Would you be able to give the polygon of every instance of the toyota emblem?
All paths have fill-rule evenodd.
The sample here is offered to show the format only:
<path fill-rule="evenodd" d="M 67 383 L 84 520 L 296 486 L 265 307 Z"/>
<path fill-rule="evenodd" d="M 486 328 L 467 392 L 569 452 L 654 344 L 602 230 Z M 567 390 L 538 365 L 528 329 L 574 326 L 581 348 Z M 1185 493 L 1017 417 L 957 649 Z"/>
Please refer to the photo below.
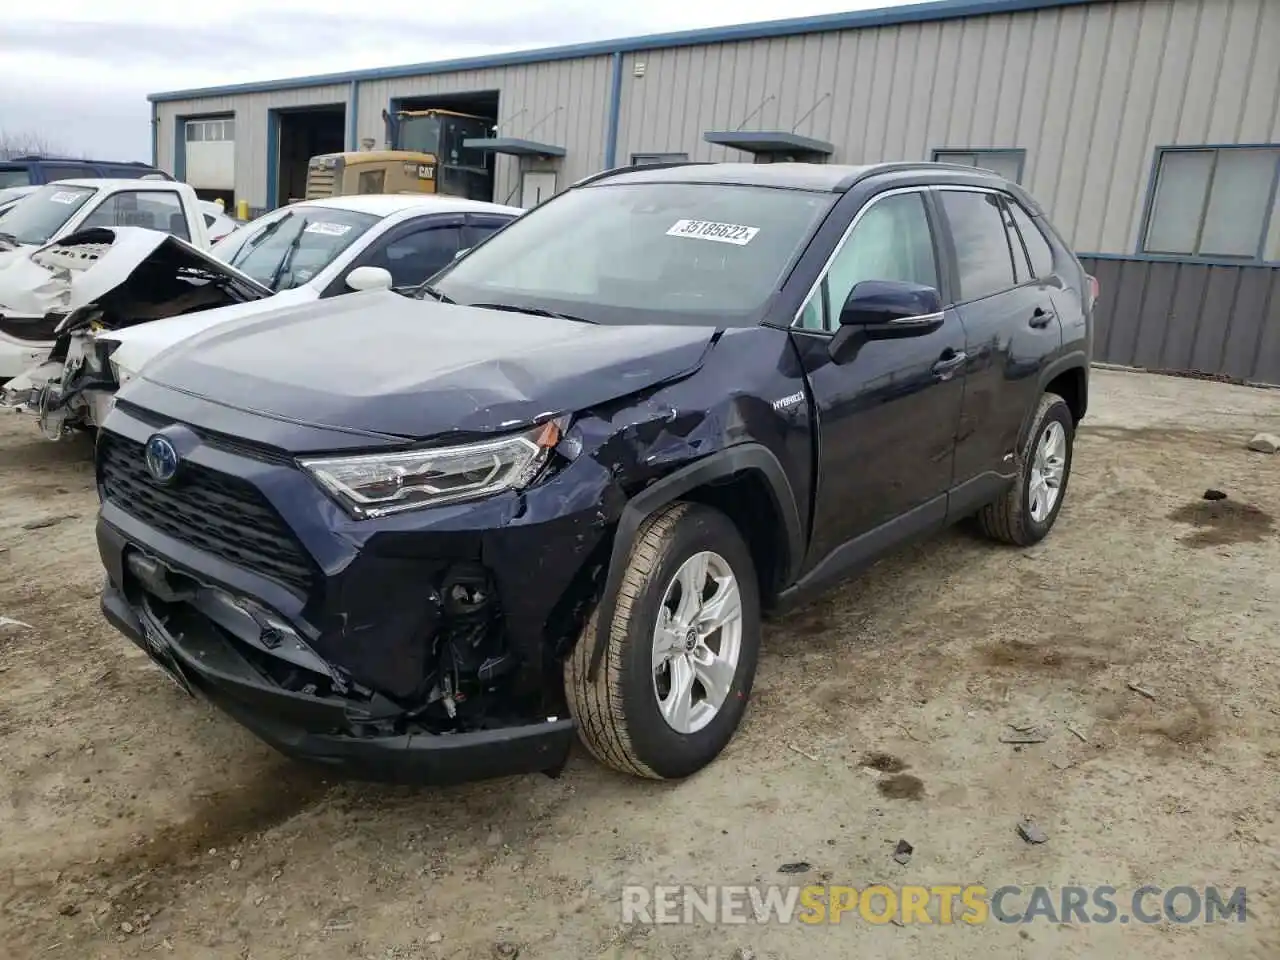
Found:
<path fill-rule="evenodd" d="M 179 460 L 177 451 L 171 441 L 160 435 L 154 435 L 148 441 L 145 448 L 145 460 L 148 471 L 159 483 L 167 483 L 173 480 L 178 470 Z"/>

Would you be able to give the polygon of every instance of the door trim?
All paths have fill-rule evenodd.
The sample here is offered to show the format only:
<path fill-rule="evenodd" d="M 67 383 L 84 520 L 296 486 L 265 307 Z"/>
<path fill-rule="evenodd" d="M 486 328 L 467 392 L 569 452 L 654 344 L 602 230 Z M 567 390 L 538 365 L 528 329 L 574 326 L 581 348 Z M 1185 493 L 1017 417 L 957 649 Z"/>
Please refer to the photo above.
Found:
<path fill-rule="evenodd" d="M 948 493 L 944 492 L 834 548 L 799 580 L 778 595 L 778 608 L 793 606 L 804 598 L 868 566 L 891 549 L 914 539 L 928 535 L 943 528 L 947 522 Z"/>

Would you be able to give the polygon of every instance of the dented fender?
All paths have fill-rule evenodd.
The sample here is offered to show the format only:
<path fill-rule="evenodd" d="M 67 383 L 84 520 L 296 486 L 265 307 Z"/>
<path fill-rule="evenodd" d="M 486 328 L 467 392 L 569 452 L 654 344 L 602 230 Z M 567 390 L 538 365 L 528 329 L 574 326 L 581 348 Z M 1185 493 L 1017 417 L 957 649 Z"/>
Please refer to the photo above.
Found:
<path fill-rule="evenodd" d="M 715 452 L 660 479 L 631 498 L 622 509 L 612 545 L 608 570 L 596 622 L 596 631 L 588 671 L 588 679 L 594 681 L 606 645 L 616 606 L 616 601 L 631 551 L 644 520 L 658 510 L 692 490 L 713 481 L 749 471 L 756 471 L 765 479 L 785 528 L 787 544 L 786 568 L 788 581 L 792 578 L 803 555 L 803 528 L 791 484 L 777 457 L 763 444 L 747 442 Z"/>

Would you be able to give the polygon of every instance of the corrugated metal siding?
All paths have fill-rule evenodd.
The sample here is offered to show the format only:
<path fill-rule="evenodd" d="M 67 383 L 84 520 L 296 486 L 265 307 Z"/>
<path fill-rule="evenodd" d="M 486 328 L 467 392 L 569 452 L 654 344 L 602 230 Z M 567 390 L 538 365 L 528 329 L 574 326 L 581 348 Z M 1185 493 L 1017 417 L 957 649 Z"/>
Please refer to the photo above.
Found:
<path fill-rule="evenodd" d="M 349 92 L 347 84 L 311 88 L 158 103 L 157 114 L 159 121 L 157 148 L 159 166 L 166 171 L 174 171 L 175 127 L 179 118 L 216 114 L 233 114 L 235 118 L 235 187 L 237 199 L 247 199 L 252 207 L 263 207 L 267 199 L 268 111 L 273 109 L 347 103 Z"/>
<path fill-rule="evenodd" d="M 1028 152 L 1024 180 L 1077 250 L 1125 254 L 1134 251 L 1156 145 L 1280 141 L 1280 3 L 1275 0 L 1116 0 L 1081 6 L 805 36 L 642 52 L 625 55 L 618 155 L 620 162 L 639 152 L 686 152 L 698 160 L 745 159 L 743 154 L 701 140 L 708 130 L 791 130 L 836 144 L 835 162 L 857 163 L 893 159 L 929 159 L 935 147 L 1022 147 Z M 637 60 L 645 65 L 643 78 L 633 77 Z"/>
<path fill-rule="evenodd" d="M 1095 359 L 1151 369 L 1194 371 L 1280 385 L 1280 268 L 1261 266 L 1226 266 L 1120 259 L 1083 258 L 1084 266 L 1099 279 L 1102 293 L 1096 309 Z"/>
<path fill-rule="evenodd" d="M 558 190 L 603 167 L 611 69 L 609 56 L 583 59 L 399 79 L 368 81 L 359 84 L 358 137 L 372 137 L 381 145 L 386 135 L 382 115 L 392 100 L 441 94 L 498 91 L 500 135 L 565 146 L 567 153 L 556 168 Z M 499 155 L 496 166 L 495 200 L 519 203 L 519 160 Z"/>

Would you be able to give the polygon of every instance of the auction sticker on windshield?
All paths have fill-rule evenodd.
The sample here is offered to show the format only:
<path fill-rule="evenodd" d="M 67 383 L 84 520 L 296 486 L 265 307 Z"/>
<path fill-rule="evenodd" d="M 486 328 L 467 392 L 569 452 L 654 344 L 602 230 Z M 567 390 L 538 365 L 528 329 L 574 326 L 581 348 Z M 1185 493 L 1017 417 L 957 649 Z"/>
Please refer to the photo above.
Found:
<path fill-rule="evenodd" d="M 670 236 L 687 237 L 737 245 L 747 245 L 759 232 L 759 228 L 750 226 L 717 222 L 688 219 L 680 219 L 666 233 Z"/>
<path fill-rule="evenodd" d="M 49 201 L 64 204 L 70 204 L 74 203 L 80 198 L 80 194 L 72 192 L 56 192 L 50 196 Z"/>
<path fill-rule="evenodd" d="M 328 236 L 343 236 L 352 229 L 350 225 L 337 223 L 325 222 L 315 222 L 308 225 L 303 232 L 310 233 L 320 234 Z"/>

